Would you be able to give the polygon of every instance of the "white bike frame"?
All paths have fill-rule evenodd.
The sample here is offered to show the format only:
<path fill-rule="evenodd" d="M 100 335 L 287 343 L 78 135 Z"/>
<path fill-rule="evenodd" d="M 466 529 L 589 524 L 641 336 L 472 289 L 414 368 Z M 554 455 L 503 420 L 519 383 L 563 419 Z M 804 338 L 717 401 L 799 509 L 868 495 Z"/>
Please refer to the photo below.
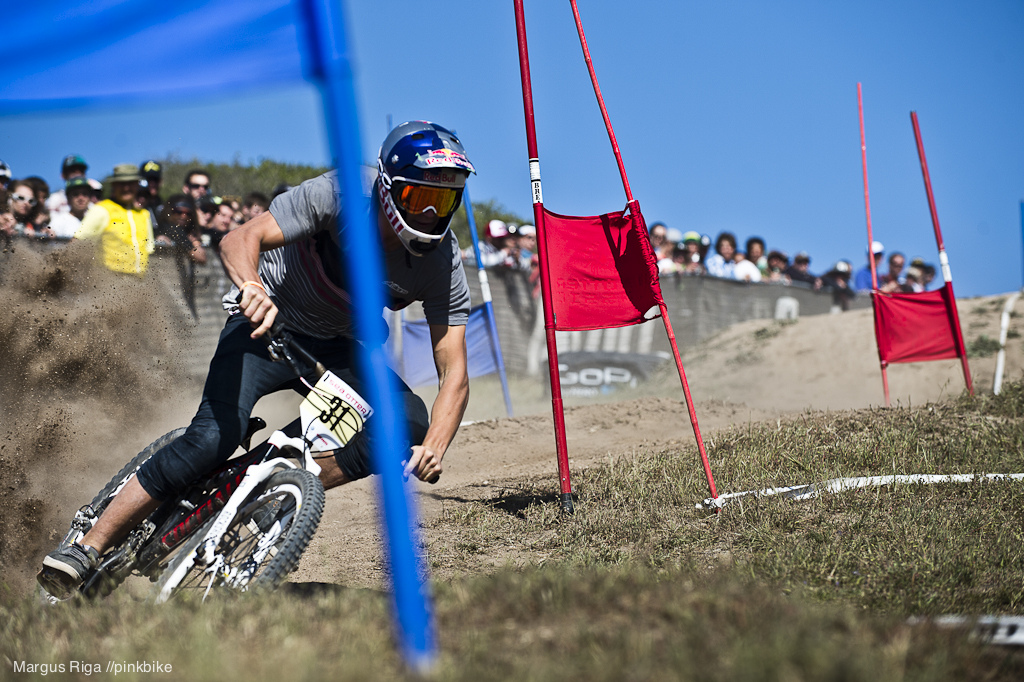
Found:
<path fill-rule="evenodd" d="M 328 370 L 320 378 L 315 386 L 306 385 L 311 389 L 299 407 L 305 438 L 292 438 L 280 431 L 275 431 L 267 442 L 281 451 L 300 453 L 305 469 L 317 476 L 321 471 L 312 454 L 343 447 L 374 410 L 346 383 Z M 165 602 L 187 573 L 197 565 L 212 573 L 221 570 L 224 563 L 223 557 L 215 552 L 222 538 L 236 516 L 240 506 L 250 493 L 281 468 L 300 468 L 291 460 L 280 456 L 248 467 L 241 482 L 218 513 L 209 529 L 194 551 L 180 563 L 157 597 L 157 603 Z M 269 529 L 274 537 L 261 539 L 254 555 L 254 565 L 258 566 L 270 551 L 280 532 L 280 526 Z M 227 578 L 244 589 L 253 576 L 253 570 L 233 571 Z M 343 405 L 348 407 L 339 414 L 336 410 Z M 214 583 L 212 579 L 207 588 L 207 594 Z"/>
<path fill-rule="evenodd" d="M 181 581 L 186 573 L 198 564 L 208 570 L 217 570 L 224 560 L 216 554 L 216 549 L 237 514 L 239 507 L 254 489 L 283 468 L 299 468 L 292 460 L 281 457 L 276 457 L 249 467 L 242 480 L 221 509 L 203 539 L 191 555 L 177 566 L 174 575 L 166 584 L 157 597 L 157 603 L 163 603 L 169 598 L 172 591 Z M 290 438 L 280 431 L 276 431 L 267 442 L 281 449 L 290 447 L 303 453 L 305 469 L 317 476 L 322 469 L 315 461 L 306 443 L 301 438 Z M 269 549 L 269 543 L 266 548 L 261 548 L 261 560 Z M 240 585 L 244 586 L 252 576 L 250 574 Z"/>

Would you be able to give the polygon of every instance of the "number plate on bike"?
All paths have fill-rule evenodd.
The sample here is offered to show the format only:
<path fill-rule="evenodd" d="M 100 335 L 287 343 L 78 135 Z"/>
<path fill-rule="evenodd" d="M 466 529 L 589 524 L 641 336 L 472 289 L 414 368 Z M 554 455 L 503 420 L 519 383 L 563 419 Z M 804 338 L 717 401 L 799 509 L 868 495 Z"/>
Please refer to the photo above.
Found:
<path fill-rule="evenodd" d="M 300 405 L 300 414 L 304 437 L 311 442 L 311 452 L 322 452 L 337 449 L 348 443 L 355 434 L 362 429 L 364 421 L 372 415 L 373 411 L 367 402 L 350 386 L 329 370 L 319 380 Z"/>

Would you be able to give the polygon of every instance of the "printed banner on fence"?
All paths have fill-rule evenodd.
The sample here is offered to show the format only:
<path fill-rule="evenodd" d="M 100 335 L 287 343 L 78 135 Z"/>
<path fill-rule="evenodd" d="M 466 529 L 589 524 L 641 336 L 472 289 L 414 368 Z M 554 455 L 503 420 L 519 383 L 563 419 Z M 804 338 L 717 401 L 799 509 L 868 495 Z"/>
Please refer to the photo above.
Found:
<path fill-rule="evenodd" d="M 401 337 L 401 362 L 396 361 L 394 347 L 389 342 L 389 348 L 393 366 L 405 382 L 413 388 L 437 383 L 438 377 L 433 357 L 429 326 L 425 319 L 413 321 L 403 321 Z M 473 378 L 497 372 L 497 364 L 491 342 L 484 304 L 471 309 L 466 334 L 469 377 Z"/>

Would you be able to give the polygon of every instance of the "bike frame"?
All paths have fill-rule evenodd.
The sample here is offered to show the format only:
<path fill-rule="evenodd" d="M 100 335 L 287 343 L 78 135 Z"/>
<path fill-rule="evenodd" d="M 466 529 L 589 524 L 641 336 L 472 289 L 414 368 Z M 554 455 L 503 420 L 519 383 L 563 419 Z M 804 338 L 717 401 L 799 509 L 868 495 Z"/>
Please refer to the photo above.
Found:
<path fill-rule="evenodd" d="M 268 337 L 268 349 L 273 360 L 287 362 L 301 379 L 303 374 L 291 351 L 313 369 L 317 382 L 315 386 L 303 379 L 310 391 L 300 410 L 313 428 L 304 428 L 302 437 L 290 437 L 280 430 L 274 432 L 267 441 L 244 456 L 230 460 L 199 484 L 140 523 L 116 549 L 112 551 L 81 589 L 84 594 L 95 594 L 104 580 L 128 575 L 133 571 L 148 574 L 209 519 L 215 519 L 191 558 L 178 567 L 185 572 L 197 563 L 208 571 L 215 570 L 218 564 L 217 547 L 245 499 L 276 472 L 286 468 L 307 470 L 317 476 L 322 470 L 312 455 L 343 445 L 348 439 L 340 435 L 343 426 L 349 431 L 359 429 L 373 411 L 358 394 L 294 341 L 287 332 L 278 327 Z M 88 505 L 78 510 L 63 544 L 80 541 L 100 516 Z M 106 499 L 114 497 L 136 473 L 132 472 L 123 479 Z M 273 543 L 273 539 L 260 542 L 263 559 Z M 237 587 L 244 587 L 252 575 L 237 576 Z M 319 404 L 308 406 L 310 395 L 319 400 Z M 163 602 L 169 595 L 169 589 L 157 599 Z M 222 501 L 223 507 L 213 511 Z"/>
<path fill-rule="evenodd" d="M 228 530 L 242 503 L 252 491 L 282 468 L 301 468 L 289 459 L 281 457 L 276 457 L 248 467 L 242 480 L 215 518 L 214 522 L 192 555 L 179 565 L 175 572 L 175 576 L 157 597 L 157 602 L 161 603 L 169 598 L 170 594 L 187 572 L 197 565 L 211 571 L 217 570 L 223 563 L 223 559 L 215 553 L 224 533 Z M 306 468 L 315 474 L 319 474 L 320 468 L 313 460 L 307 447 L 304 453 Z M 289 441 L 302 441 L 286 437 L 280 430 L 272 435 L 271 442 L 275 439 Z M 234 586 L 244 588 L 252 576 L 248 575 Z M 272 543 L 261 542 L 267 552 Z"/>

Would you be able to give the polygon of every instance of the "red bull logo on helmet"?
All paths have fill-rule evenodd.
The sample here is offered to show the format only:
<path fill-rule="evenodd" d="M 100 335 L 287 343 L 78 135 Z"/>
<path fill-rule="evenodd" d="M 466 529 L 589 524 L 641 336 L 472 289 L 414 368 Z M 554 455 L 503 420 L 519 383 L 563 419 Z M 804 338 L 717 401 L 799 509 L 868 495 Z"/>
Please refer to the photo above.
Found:
<path fill-rule="evenodd" d="M 459 168 L 472 172 L 475 170 L 464 154 L 447 148 L 443 148 L 430 151 L 430 152 L 424 155 L 417 155 L 417 163 L 421 162 L 427 167 L 438 165 L 442 165 Z"/>

